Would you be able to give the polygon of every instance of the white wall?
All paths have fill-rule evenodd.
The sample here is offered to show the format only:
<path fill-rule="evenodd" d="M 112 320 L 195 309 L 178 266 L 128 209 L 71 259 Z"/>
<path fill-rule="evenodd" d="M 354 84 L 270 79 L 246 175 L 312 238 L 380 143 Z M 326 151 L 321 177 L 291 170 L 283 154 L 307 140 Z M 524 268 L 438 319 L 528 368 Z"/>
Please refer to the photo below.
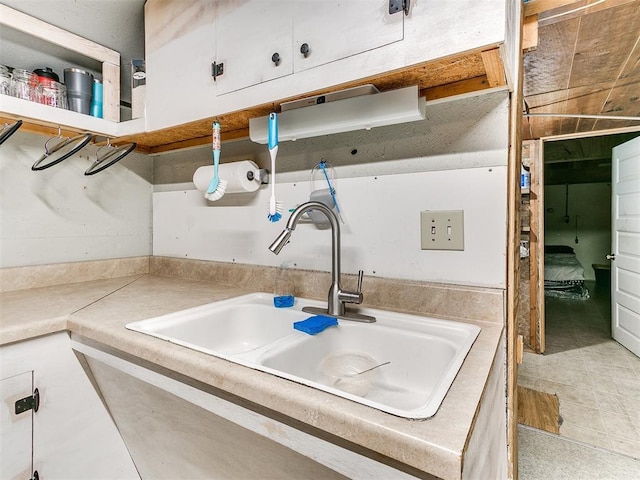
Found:
<path fill-rule="evenodd" d="M 598 263 L 607 263 L 605 256 L 611 252 L 611 184 L 607 183 L 569 184 L 568 216 L 571 218 L 568 224 L 563 221 L 565 214 L 565 185 L 557 185 L 545 186 L 545 245 L 567 245 L 573 248 L 579 261 L 583 265 L 586 279 L 595 280 L 595 274 L 591 264 Z M 576 215 L 578 218 L 576 235 Z M 577 234 L 578 244 L 574 243 Z"/>
<path fill-rule="evenodd" d="M 151 251 L 151 161 L 145 156 L 135 153 L 102 172 L 92 176 L 84 176 L 84 172 L 95 159 L 95 147 L 87 146 L 78 154 L 44 171 L 32 172 L 31 165 L 44 153 L 44 144 L 48 137 L 18 131 L 0 147 L 0 267 L 10 267 L 149 255 Z"/>
<path fill-rule="evenodd" d="M 154 255 L 277 266 L 286 261 L 302 269 L 329 270 L 331 250 L 330 234 L 311 225 L 302 225 L 294 232 L 290 244 L 276 257 L 266 248 L 284 227 L 289 209 L 309 199 L 310 170 L 294 170 L 296 164 L 309 168 L 324 156 L 336 166 L 338 177 L 336 188 L 347 222 L 342 235 L 343 271 L 351 274 L 362 268 L 367 275 L 504 288 L 506 267 L 506 221 L 508 101 L 506 91 L 428 106 L 427 120 L 395 127 L 282 144 L 277 161 L 289 170 L 277 177 L 276 197 L 284 202 L 285 218 L 274 225 L 266 220 L 269 192 L 265 186 L 256 195 L 228 196 L 210 205 L 191 185 L 157 185 L 154 195 Z M 465 251 L 421 251 L 419 217 L 422 210 L 464 210 Z M 359 150 L 358 156 L 383 160 L 356 164 L 349 151 L 355 147 Z M 396 160 L 397 151 L 412 153 L 412 157 Z"/>

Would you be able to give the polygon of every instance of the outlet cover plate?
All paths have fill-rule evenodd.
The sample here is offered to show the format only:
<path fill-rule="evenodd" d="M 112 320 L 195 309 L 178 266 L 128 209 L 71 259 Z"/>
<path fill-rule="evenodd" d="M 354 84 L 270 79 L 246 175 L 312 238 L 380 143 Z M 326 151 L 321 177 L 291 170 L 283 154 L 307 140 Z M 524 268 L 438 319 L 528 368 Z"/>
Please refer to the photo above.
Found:
<path fill-rule="evenodd" d="M 464 250 L 464 215 L 462 210 L 454 210 L 452 211 L 422 211 L 420 215 L 421 231 L 421 250 L 455 250 L 460 251 Z"/>

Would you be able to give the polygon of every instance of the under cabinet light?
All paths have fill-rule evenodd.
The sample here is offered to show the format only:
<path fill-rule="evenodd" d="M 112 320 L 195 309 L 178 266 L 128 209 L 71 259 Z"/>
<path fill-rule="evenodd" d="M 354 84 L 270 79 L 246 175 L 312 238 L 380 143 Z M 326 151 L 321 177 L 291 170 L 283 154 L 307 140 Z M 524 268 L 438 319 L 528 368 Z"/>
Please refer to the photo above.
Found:
<path fill-rule="evenodd" d="M 331 134 L 396 124 L 424 120 L 425 116 L 425 99 L 419 97 L 417 85 L 376 94 L 359 96 L 337 101 L 284 111 L 278 115 L 279 141 L 293 140 Z M 268 116 L 250 119 L 249 123 L 250 139 L 257 143 L 266 144 L 268 140 Z"/>

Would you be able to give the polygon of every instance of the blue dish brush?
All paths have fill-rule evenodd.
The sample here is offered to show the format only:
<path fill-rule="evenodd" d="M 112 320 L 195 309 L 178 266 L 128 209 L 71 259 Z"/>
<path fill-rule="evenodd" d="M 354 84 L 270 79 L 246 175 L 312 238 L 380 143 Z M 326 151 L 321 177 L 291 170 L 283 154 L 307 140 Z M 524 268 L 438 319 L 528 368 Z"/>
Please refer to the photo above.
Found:
<path fill-rule="evenodd" d="M 227 181 L 220 179 L 218 173 L 221 146 L 220 133 L 220 125 L 218 122 L 214 122 L 212 128 L 212 146 L 214 166 L 214 173 L 204 197 L 208 200 L 213 201 L 219 200 L 224 195 L 227 185 Z"/>
<path fill-rule="evenodd" d="M 276 222 L 280 220 L 282 216 L 283 207 L 281 202 L 276 201 L 275 192 L 275 164 L 278 148 L 278 129 L 277 114 L 273 112 L 269 114 L 268 137 L 268 145 L 271 161 L 271 194 L 269 204 L 269 209 L 268 220 L 272 222 Z"/>

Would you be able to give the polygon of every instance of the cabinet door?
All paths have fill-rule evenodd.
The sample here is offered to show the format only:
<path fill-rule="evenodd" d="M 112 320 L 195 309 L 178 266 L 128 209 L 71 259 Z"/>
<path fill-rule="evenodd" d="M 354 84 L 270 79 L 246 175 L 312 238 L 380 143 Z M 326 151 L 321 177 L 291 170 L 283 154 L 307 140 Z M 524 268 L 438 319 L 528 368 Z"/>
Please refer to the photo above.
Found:
<path fill-rule="evenodd" d="M 145 4 L 145 48 L 147 76 L 146 85 L 146 129 L 152 131 L 208 117 L 211 113 L 211 106 L 215 99 L 214 81 L 211 75 L 211 65 L 215 58 L 215 7 L 212 2 L 200 0 L 187 0 L 176 2 L 169 2 L 162 0 L 148 0 Z"/>
<path fill-rule="evenodd" d="M 33 383 L 31 371 L 0 380 L 0 478 L 8 480 L 23 480 L 32 477 L 32 446 L 33 414 L 32 410 L 16 415 L 14 407 L 16 401 L 32 394 Z"/>
<path fill-rule="evenodd" d="M 292 52 L 293 13 L 296 2 L 291 0 L 274 2 L 254 0 L 242 2 L 217 2 L 216 38 L 217 52 L 215 61 L 224 65 L 224 74 L 216 79 L 217 95 L 227 93 L 293 73 Z M 275 54 L 279 57 L 278 63 L 272 60 Z"/>
<path fill-rule="evenodd" d="M 23 388 L 10 395 L 4 379 L 0 384 L 2 395 L 1 419 L 2 441 L 0 479 L 14 479 L 12 475 L 5 475 L 5 465 L 18 473 L 18 480 L 31 478 L 33 470 L 37 470 L 42 479 L 72 479 L 99 478 L 113 480 L 141 480 L 117 429 L 81 364 L 71 348 L 69 336 L 62 332 L 0 347 L 0 378 L 12 380 L 27 370 Z M 18 461 L 16 451 L 22 455 L 22 447 L 17 448 L 17 443 L 24 444 L 24 439 L 12 440 L 10 444 L 5 443 L 6 409 L 13 409 L 14 400 L 26 397 L 32 393 L 32 383 L 40 392 L 40 405 L 37 413 L 27 412 L 10 417 L 12 428 L 22 422 L 21 431 L 27 429 L 28 462 Z M 5 462 L 5 455 L 11 455 L 11 462 Z"/>
<path fill-rule="evenodd" d="M 389 0 L 304 0 L 296 3 L 294 23 L 294 71 L 301 71 L 377 48 L 403 39 L 404 13 L 389 15 Z M 305 43 L 309 50 L 306 58 L 300 49 Z"/>

